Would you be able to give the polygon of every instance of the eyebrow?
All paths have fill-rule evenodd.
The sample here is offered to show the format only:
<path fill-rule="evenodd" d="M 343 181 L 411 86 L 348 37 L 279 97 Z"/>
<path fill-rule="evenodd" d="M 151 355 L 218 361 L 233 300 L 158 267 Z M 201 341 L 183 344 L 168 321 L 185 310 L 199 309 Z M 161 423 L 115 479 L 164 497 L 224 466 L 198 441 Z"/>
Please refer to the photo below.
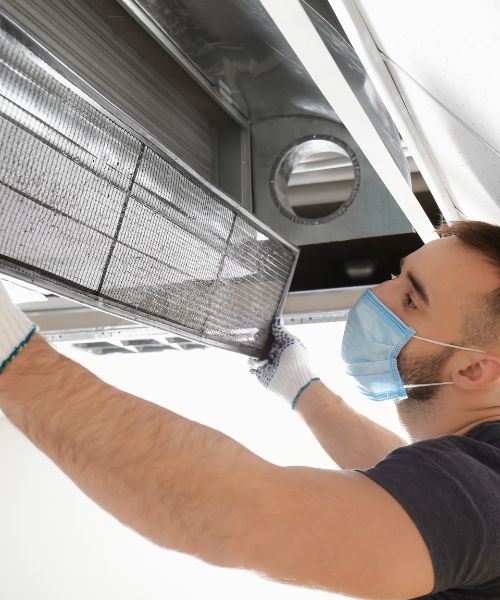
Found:
<path fill-rule="evenodd" d="M 425 288 L 423 284 L 409 271 L 407 271 L 406 275 L 411 284 L 415 290 L 420 299 L 423 301 L 426 306 L 429 306 L 429 299 Z M 400 269 L 402 270 L 407 257 L 403 257 L 400 262 Z"/>

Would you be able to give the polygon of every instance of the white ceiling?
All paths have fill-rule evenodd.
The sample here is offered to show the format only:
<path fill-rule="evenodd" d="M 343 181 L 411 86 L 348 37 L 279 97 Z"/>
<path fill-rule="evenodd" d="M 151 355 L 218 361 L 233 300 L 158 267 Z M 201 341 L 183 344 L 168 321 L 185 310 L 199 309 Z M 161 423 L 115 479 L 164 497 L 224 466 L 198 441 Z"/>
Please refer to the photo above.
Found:
<path fill-rule="evenodd" d="M 500 120 L 498 116 L 498 99 L 500 95 L 500 73 L 496 64 L 500 49 L 500 3 L 496 0 L 482 0 L 473 5 L 463 0 L 420 0 L 416 2 L 401 2 L 397 0 L 355 0 L 366 24 L 406 105 L 412 119 L 452 199 L 465 218 L 500 222 Z"/>

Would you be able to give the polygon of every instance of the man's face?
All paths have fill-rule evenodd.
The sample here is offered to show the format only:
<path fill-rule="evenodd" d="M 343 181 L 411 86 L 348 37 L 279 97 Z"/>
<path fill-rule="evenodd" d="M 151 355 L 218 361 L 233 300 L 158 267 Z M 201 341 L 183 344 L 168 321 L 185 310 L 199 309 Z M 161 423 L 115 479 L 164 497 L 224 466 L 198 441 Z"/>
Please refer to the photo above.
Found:
<path fill-rule="evenodd" d="M 416 330 L 417 335 L 438 341 L 459 345 L 463 345 L 462 335 L 464 320 L 474 308 L 474 294 L 488 293 L 498 285 L 497 277 L 493 268 L 478 254 L 460 244 L 456 237 L 447 237 L 429 243 L 407 257 L 403 262 L 399 277 L 381 284 L 373 290 L 376 296 L 406 324 Z M 404 384 L 441 382 L 451 380 L 447 368 L 450 357 L 458 351 L 411 338 L 402 350 L 398 358 L 398 365 Z M 403 405 L 408 409 L 422 406 L 422 402 L 436 399 L 443 386 L 435 386 L 428 388 L 407 389 L 409 399 L 398 403 L 398 409 Z"/>

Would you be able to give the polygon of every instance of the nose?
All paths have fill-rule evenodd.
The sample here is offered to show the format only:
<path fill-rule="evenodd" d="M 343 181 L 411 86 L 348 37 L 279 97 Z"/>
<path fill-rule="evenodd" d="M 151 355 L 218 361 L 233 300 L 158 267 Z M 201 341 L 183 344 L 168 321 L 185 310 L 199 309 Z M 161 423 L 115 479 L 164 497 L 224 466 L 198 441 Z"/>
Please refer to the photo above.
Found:
<path fill-rule="evenodd" d="M 372 288 L 372 291 L 379 300 L 393 312 L 395 307 L 393 306 L 396 295 L 396 290 L 397 280 L 388 280 Z"/>

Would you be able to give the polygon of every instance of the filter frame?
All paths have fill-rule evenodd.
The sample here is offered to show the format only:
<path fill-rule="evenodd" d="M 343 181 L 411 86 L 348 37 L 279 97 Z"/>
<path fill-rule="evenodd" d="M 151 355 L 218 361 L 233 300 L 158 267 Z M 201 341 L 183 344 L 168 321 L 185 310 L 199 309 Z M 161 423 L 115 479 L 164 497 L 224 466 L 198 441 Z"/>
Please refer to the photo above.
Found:
<path fill-rule="evenodd" d="M 209 194 L 215 195 L 220 203 L 226 206 L 263 235 L 285 246 L 293 255 L 293 262 L 274 317 L 280 315 L 290 287 L 299 256 L 299 249 L 277 234 L 266 225 L 257 219 L 253 214 L 197 173 L 188 165 L 173 153 L 151 133 L 147 131 L 68 67 L 2 11 L 0 11 L 0 35 L 7 35 L 13 46 L 29 54 L 32 61 L 63 85 L 159 156 L 193 183 Z M 270 334 L 265 345 L 258 354 L 247 345 L 236 343 L 227 343 L 217 340 L 202 338 L 197 331 L 186 326 L 181 327 L 165 319 L 161 321 L 153 315 L 146 315 L 146 310 L 141 308 L 140 319 L 135 319 L 124 307 L 126 303 L 119 303 L 108 297 L 98 296 L 90 289 L 53 274 L 49 277 L 36 267 L 27 265 L 13 258 L 0 254 L 0 272 L 13 277 L 38 286 L 96 309 L 114 314 L 129 320 L 172 332 L 180 336 L 203 344 L 262 358 L 266 356 L 270 343 Z M 137 307 L 129 307 L 133 310 L 137 311 Z"/>

